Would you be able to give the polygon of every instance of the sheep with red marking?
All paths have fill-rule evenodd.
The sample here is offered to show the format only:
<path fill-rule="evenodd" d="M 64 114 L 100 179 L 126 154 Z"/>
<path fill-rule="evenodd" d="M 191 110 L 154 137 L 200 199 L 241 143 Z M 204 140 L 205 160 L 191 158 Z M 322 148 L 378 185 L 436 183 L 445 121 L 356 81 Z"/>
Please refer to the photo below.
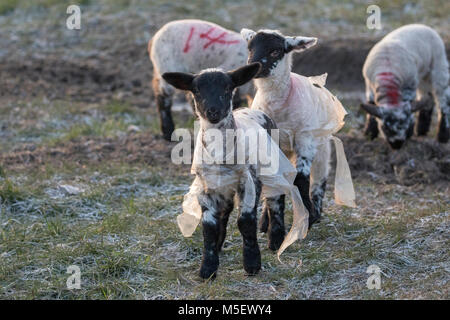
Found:
<path fill-rule="evenodd" d="M 380 132 L 394 150 L 401 148 L 405 141 L 413 135 L 414 129 L 414 112 L 420 111 L 416 130 L 418 135 L 426 135 L 429 130 L 434 104 L 439 107 L 439 129 L 437 138 L 440 143 L 448 142 L 450 134 L 450 126 L 449 121 L 450 109 L 449 68 L 444 44 L 437 32 L 428 26 L 417 24 L 411 24 L 397 29 L 387 35 L 371 49 L 363 67 L 363 74 L 365 81 L 367 102 L 360 105 L 367 113 L 365 134 L 374 139 Z"/>
<path fill-rule="evenodd" d="M 208 68 L 220 68 L 226 71 L 236 68 L 246 63 L 247 57 L 246 43 L 238 33 L 228 30 L 216 24 L 200 20 L 177 20 L 166 24 L 158 31 L 149 42 L 148 49 L 149 55 L 154 68 L 152 85 L 160 118 L 161 129 L 165 139 L 170 141 L 172 133 L 175 127 L 171 113 L 172 99 L 175 89 L 160 76 L 166 72 L 184 72 L 195 73 Z M 235 107 L 241 103 L 240 96 L 246 96 L 249 100 L 253 90 L 252 84 L 248 83 L 239 89 L 233 98 Z"/>

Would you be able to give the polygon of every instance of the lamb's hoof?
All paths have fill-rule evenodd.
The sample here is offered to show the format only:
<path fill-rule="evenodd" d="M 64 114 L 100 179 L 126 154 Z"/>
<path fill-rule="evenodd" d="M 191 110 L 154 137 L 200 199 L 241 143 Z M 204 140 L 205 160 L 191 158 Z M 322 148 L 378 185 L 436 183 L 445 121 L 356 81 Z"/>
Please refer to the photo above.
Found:
<path fill-rule="evenodd" d="M 319 215 L 310 215 L 309 218 L 309 222 L 308 231 L 314 223 L 320 223 L 321 216 Z"/>
<path fill-rule="evenodd" d="M 164 140 L 171 141 L 172 134 L 175 129 L 174 121 L 166 116 L 162 116 L 166 119 L 161 122 L 161 129 Z"/>
<path fill-rule="evenodd" d="M 166 129 L 162 129 L 162 133 L 163 137 L 166 141 L 171 141 L 172 134 L 174 130 L 173 126 L 172 128 Z"/>
<path fill-rule="evenodd" d="M 202 279 L 209 280 L 207 279 L 213 280 L 216 278 L 217 270 L 217 268 L 212 268 L 206 267 L 202 265 L 199 274 Z"/>
<path fill-rule="evenodd" d="M 200 270 L 200 277 L 204 279 L 215 279 L 217 270 L 219 265 L 219 259 L 218 255 L 204 255 Z"/>
<path fill-rule="evenodd" d="M 244 270 L 246 271 L 247 275 L 251 276 L 255 275 L 260 271 L 261 267 L 261 258 L 260 251 L 258 247 L 250 249 L 244 250 Z"/>

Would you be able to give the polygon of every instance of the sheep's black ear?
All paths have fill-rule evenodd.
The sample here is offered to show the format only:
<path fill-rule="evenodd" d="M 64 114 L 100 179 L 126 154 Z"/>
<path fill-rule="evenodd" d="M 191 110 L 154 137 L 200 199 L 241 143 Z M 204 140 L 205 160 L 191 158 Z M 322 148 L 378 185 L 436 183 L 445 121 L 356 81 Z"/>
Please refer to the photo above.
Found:
<path fill-rule="evenodd" d="M 287 53 L 293 50 L 298 51 L 302 51 L 307 49 L 313 46 L 317 43 L 317 38 L 311 37 L 306 37 L 299 36 L 295 37 L 285 37 L 285 41 L 286 51 Z"/>
<path fill-rule="evenodd" d="M 182 90 L 192 90 L 192 83 L 195 76 L 191 74 L 187 73 L 175 72 L 168 72 L 163 74 L 162 75 L 163 79 L 176 88 Z"/>
<path fill-rule="evenodd" d="M 233 85 L 236 87 L 243 85 L 248 82 L 253 78 L 254 78 L 259 71 L 261 66 L 260 62 L 256 62 L 239 68 L 228 72 L 228 74 L 231 78 L 233 82 Z"/>
<path fill-rule="evenodd" d="M 379 118 L 383 118 L 383 108 L 381 107 L 376 106 L 375 104 L 367 103 L 362 103 L 361 102 L 360 107 L 368 113 L 374 116 Z"/>

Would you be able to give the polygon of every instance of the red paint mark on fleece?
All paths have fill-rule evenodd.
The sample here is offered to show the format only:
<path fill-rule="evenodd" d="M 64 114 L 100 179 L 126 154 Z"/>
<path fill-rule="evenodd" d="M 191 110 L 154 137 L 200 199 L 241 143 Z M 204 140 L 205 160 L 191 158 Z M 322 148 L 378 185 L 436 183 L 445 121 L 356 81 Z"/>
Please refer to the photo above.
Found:
<path fill-rule="evenodd" d="M 380 83 L 382 87 L 387 89 L 386 93 L 388 98 L 388 103 L 392 105 L 398 105 L 400 96 L 399 89 L 397 85 L 394 80 L 394 75 L 390 72 L 384 72 L 377 74 L 377 76 L 376 77 L 380 79 Z"/>
<path fill-rule="evenodd" d="M 227 40 L 223 39 L 229 34 L 225 31 L 221 33 L 216 37 L 212 37 L 211 35 L 216 28 L 215 27 L 211 27 L 206 33 L 201 33 L 199 36 L 200 39 L 206 39 L 209 41 L 203 45 L 203 50 L 207 49 L 210 46 L 215 43 L 226 45 L 238 43 L 241 41 L 237 40 Z M 195 27 L 191 27 L 189 35 L 184 47 L 183 52 L 185 53 L 189 52 L 190 48 L 191 48 L 190 44 L 195 31 Z"/>
<path fill-rule="evenodd" d="M 239 43 L 239 40 L 235 40 L 227 41 L 223 39 L 228 33 L 226 31 L 222 32 L 219 36 L 214 38 L 210 37 L 210 35 L 215 29 L 215 27 L 212 27 L 205 33 L 200 34 L 200 38 L 205 38 L 209 40 L 209 42 L 204 45 L 203 48 L 203 49 L 207 49 L 208 47 L 214 43 L 226 44 L 230 44 Z"/>
<path fill-rule="evenodd" d="M 186 42 L 185 46 L 183 50 L 184 53 L 187 53 L 189 51 L 190 47 L 190 42 L 195 30 L 193 26 L 192 28 L 191 26 L 190 33 Z"/>

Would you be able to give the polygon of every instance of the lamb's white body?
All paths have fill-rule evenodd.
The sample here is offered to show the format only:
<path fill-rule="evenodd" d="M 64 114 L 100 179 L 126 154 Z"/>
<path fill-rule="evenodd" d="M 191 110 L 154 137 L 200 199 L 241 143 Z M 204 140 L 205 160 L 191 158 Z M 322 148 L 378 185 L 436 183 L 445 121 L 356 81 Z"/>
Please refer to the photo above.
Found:
<path fill-rule="evenodd" d="M 154 35 L 149 45 L 149 55 L 154 67 L 154 81 L 158 83 L 156 88 L 160 93 L 167 94 L 173 94 L 173 87 L 166 83 L 160 76 L 166 72 L 183 72 L 196 73 L 204 69 L 213 68 L 219 68 L 225 71 L 231 70 L 246 64 L 248 54 L 246 41 L 241 38 L 239 33 L 224 28 L 216 24 L 210 22 L 199 20 L 177 20 L 166 24 Z M 239 89 L 244 93 L 250 93 L 251 84 L 247 84 Z"/>
<path fill-rule="evenodd" d="M 255 80 L 257 91 L 251 108 L 263 111 L 276 122 L 277 126 L 280 130 L 280 147 L 297 167 L 297 172 L 307 176 L 311 176 L 311 194 L 312 198 L 323 197 L 323 186 L 329 174 L 329 162 L 331 154 L 330 139 L 344 124 L 343 120 L 346 112 L 339 100 L 324 87 L 326 75 L 315 77 L 306 77 L 290 72 L 290 56 L 288 56 L 285 63 L 278 64 L 272 76 Z M 354 206 L 354 194 L 349 173 L 342 190 L 337 197 L 339 203 Z M 340 159 L 346 162 L 344 153 L 340 153 Z"/>
<path fill-rule="evenodd" d="M 450 92 L 448 88 L 449 74 L 449 67 L 446 55 L 444 43 L 437 32 L 428 26 L 417 24 L 402 26 L 390 33 L 374 46 L 369 53 L 363 67 L 363 75 L 365 80 L 367 101 L 374 102 L 379 106 L 386 107 L 391 109 L 396 108 L 400 110 L 399 105 L 404 101 L 411 101 L 424 98 L 429 94 L 433 96 L 435 103 L 439 106 L 445 127 L 448 127 L 450 112 Z"/>

